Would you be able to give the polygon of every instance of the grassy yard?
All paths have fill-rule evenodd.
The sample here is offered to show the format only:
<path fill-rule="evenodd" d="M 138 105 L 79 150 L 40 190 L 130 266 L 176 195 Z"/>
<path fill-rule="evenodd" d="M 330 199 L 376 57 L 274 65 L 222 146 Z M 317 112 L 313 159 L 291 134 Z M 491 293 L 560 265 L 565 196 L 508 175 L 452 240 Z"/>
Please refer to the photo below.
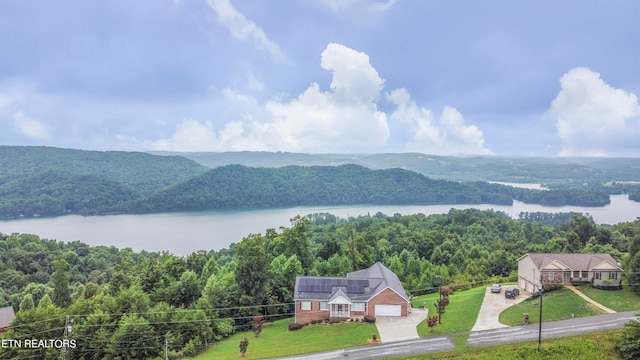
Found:
<path fill-rule="evenodd" d="M 592 288 L 587 286 L 577 287 L 583 293 L 595 301 L 613 310 L 620 312 L 636 310 L 640 310 L 640 296 L 632 291 L 631 287 L 627 286 L 622 290 L 612 291 L 608 291 Z"/>
<path fill-rule="evenodd" d="M 252 332 L 246 332 L 238 333 L 225 340 L 210 347 L 207 351 L 194 359 L 232 359 L 236 360 L 240 358 L 239 343 L 245 336 L 250 342 L 244 359 L 253 359 L 284 356 L 323 351 L 368 344 L 368 340 L 372 338 L 373 332 L 379 337 L 375 324 L 361 323 L 351 323 L 328 325 L 311 325 L 296 331 L 288 331 L 289 320 L 280 320 L 265 328 L 257 339 Z"/>
<path fill-rule="evenodd" d="M 559 339 L 549 339 L 543 341 L 541 351 L 537 351 L 537 342 L 522 343 L 481 347 L 468 347 L 455 351 L 394 358 L 398 360 L 422 359 L 427 360 L 443 359 L 466 360 L 493 360 L 516 359 L 529 359 L 533 360 L 544 359 L 598 360 L 614 360 L 621 359 L 615 349 L 615 343 L 619 330 L 582 335 Z"/>
<path fill-rule="evenodd" d="M 543 321 L 551 321 L 569 319 L 573 316 L 576 317 L 585 317 L 603 313 L 567 288 L 544 294 L 543 305 Z M 509 307 L 500 314 L 499 321 L 504 324 L 509 325 L 522 325 L 523 313 L 528 313 L 530 317 L 528 322 L 533 323 L 539 322 L 539 314 L 540 298 L 526 300 L 516 305 Z"/>
<path fill-rule="evenodd" d="M 432 329 L 427 326 L 426 321 L 417 326 L 419 336 L 423 337 L 433 335 L 470 331 L 475 323 L 486 292 L 486 286 L 480 287 L 464 291 L 458 291 L 449 296 L 450 303 L 446 308 L 446 312 L 442 317 L 442 323 Z M 438 293 L 421 296 L 411 302 L 413 307 L 423 307 L 425 303 L 429 309 L 429 315 L 438 315 L 434 305 L 437 301 L 438 297 Z"/>

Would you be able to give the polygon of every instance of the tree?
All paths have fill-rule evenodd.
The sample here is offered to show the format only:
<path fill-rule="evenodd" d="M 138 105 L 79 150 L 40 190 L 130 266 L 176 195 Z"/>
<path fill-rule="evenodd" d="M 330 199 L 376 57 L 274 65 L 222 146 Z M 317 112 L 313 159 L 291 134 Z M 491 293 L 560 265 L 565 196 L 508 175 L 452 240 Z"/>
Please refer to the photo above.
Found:
<path fill-rule="evenodd" d="M 311 223 L 308 219 L 298 215 L 291 220 L 292 228 L 283 228 L 282 235 L 281 235 L 284 245 L 284 249 L 283 253 L 288 257 L 295 254 L 302 265 L 305 272 L 311 269 L 314 260 L 310 250 L 309 242 L 306 233 L 308 228 Z"/>
<path fill-rule="evenodd" d="M 125 315 L 120 322 L 119 326 L 116 330 L 111 338 L 111 342 L 109 346 L 109 353 L 112 358 L 119 359 L 145 359 L 154 358 L 159 355 L 162 348 L 162 344 L 161 340 L 155 333 L 153 329 L 146 319 L 137 315 L 133 314 L 131 315 Z"/>
<path fill-rule="evenodd" d="M 33 297 L 31 294 L 26 294 L 21 301 L 19 305 L 19 311 L 23 312 L 31 310 L 35 308 Z"/>
<path fill-rule="evenodd" d="M 175 285 L 175 292 L 176 300 L 174 304 L 178 306 L 187 307 L 193 303 L 198 299 L 201 294 L 201 290 L 199 280 L 197 275 L 193 270 L 188 270 L 182 274 L 179 281 Z"/>
<path fill-rule="evenodd" d="M 49 306 L 53 306 L 53 303 L 49 295 L 47 294 L 45 294 L 40 300 L 38 303 L 38 308 L 44 309 L 42 308 L 48 308 Z"/>
<path fill-rule="evenodd" d="M 50 279 L 53 286 L 52 300 L 55 305 L 61 307 L 66 307 L 70 305 L 72 301 L 69 286 L 70 277 L 68 273 L 69 268 L 69 264 L 65 259 L 60 259 L 53 262 L 53 267 L 54 271 Z"/>
<path fill-rule="evenodd" d="M 267 298 L 267 284 L 269 280 L 270 264 L 270 260 L 266 252 L 265 245 L 265 240 L 263 236 L 259 234 L 252 234 L 243 239 L 241 243 L 237 245 L 237 255 L 238 261 L 235 278 L 241 292 L 253 298 L 256 304 L 263 304 Z"/>

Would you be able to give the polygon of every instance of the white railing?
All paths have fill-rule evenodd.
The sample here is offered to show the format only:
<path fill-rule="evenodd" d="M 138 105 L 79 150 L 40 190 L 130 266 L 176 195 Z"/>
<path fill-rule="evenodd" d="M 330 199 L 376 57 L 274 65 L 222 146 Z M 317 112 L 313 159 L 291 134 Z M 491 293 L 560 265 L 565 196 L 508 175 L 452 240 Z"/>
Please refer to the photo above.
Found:
<path fill-rule="evenodd" d="M 350 311 L 331 311 L 330 317 L 341 317 L 346 318 L 350 317 Z"/>

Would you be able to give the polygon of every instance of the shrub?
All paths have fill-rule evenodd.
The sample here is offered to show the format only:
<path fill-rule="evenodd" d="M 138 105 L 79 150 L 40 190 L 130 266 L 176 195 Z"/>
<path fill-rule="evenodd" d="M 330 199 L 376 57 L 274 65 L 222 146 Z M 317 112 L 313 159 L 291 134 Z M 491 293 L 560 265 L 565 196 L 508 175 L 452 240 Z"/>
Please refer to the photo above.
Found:
<path fill-rule="evenodd" d="M 625 325 L 623 330 L 616 344 L 617 349 L 623 359 L 640 359 L 640 322 L 636 321 L 631 321 Z"/>
<path fill-rule="evenodd" d="M 376 318 L 373 316 L 369 315 L 365 315 L 363 319 L 365 322 L 370 323 L 374 323 L 376 322 Z"/>
<path fill-rule="evenodd" d="M 292 323 L 288 325 L 288 329 L 289 331 L 293 331 L 298 330 L 304 327 L 304 324 L 296 323 Z"/>

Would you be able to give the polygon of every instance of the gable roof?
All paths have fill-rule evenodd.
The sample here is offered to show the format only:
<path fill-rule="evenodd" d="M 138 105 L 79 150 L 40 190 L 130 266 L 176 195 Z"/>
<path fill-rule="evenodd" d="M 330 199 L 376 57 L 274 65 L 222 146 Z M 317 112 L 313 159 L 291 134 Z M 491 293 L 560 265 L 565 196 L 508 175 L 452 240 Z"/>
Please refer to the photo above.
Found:
<path fill-rule="evenodd" d="M 339 293 L 344 298 L 350 299 L 352 301 L 367 301 L 375 296 L 387 288 L 391 289 L 407 301 L 410 301 L 396 274 L 395 274 L 378 261 L 376 264 L 366 269 L 348 273 L 346 277 L 320 277 L 302 276 L 296 277 L 294 296 L 294 300 L 317 300 L 328 301 L 337 297 Z"/>
<path fill-rule="evenodd" d="M 582 271 L 590 271 L 599 265 L 605 262 L 609 263 L 617 270 L 622 271 L 622 269 L 612 257 L 608 254 L 577 254 L 573 253 L 569 254 L 556 254 L 542 253 L 540 254 L 526 254 L 530 257 L 537 269 L 544 269 L 549 267 L 560 268 L 565 267 L 565 270 Z"/>
<path fill-rule="evenodd" d="M 3 329 L 8 328 L 15 317 L 15 313 L 13 307 L 9 306 L 8 307 L 0 308 L 0 329 Z"/>

